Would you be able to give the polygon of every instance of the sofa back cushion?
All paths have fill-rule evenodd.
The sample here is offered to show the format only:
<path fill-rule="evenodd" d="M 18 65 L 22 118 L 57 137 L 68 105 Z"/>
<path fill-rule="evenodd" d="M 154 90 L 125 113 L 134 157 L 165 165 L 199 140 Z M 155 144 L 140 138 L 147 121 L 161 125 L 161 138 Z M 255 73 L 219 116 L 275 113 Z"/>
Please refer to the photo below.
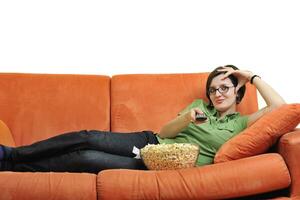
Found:
<path fill-rule="evenodd" d="M 73 75 L 29 74 L 23 74 L 5 73 L 0 75 L 0 104 L 1 120 L 5 121 L 11 132 L 17 146 L 27 144 L 65 132 L 83 129 L 93 129 L 110 130 L 110 77 L 106 76 L 86 75 Z"/>
<path fill-rule="evenodd" d="M 194 99 L 199 98 L 206 100 L 205 89 L 208 73 L 191 73 L 189 74 L 143 74 L 117 75 L 113 76 L 111 82 L 111 130 L 114 131 L 124 132 L 146 130 L 151 130 L 155 132 L 158 132 L 162 126 L 170 120 L 176 117 L 178 113 L 193 101 Z M 241 103 L 238 106 L 238 111 L 244 114 L 248 114 L 254 112 L 258 109 L 256 90 L 250 83 L 247 87 L 245 96 Z"/>

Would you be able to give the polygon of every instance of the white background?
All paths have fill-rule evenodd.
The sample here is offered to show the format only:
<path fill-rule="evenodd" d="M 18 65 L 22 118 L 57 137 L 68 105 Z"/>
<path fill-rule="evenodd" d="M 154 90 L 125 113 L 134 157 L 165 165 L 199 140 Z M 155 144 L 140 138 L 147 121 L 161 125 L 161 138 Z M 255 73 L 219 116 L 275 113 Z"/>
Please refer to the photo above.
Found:
<path fill-rule="evenodd" d="M 259 75 L 270 84 L 285 98 L 288 103 L 300 102 L 300 78 L 296 70 L 300 65 L 300 32 L 299 28 L 300 10 L 298 0 L 222 0 L 194 1 L 184 0 L 180 1 L 172 0 L 109 0 L 105 1 L 97 0 L 53 0 L 49 1 L 37 0 L 24 0 L 20 1 L 10 0 L 0 0 L 0 72 L 91 74 L 103 74 L 108 75 L 130 73 L 173 73 L 210 71 L 219 65 L 234 64 L 240 68 L 250 70 Z M 260 107 L 264 105 L 260 99 Z"/>

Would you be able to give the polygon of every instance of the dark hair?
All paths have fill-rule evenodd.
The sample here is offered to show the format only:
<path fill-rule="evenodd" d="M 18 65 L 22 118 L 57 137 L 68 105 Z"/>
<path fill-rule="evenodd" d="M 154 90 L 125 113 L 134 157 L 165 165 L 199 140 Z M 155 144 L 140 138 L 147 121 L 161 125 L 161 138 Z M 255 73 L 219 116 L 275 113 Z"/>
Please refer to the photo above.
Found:
<path fill-rule="evenodd" d="M 219 75 L 221 74 L 225 74 L 226 73 L 222 71 L 218 71 L 218 70 L 224 68 L 222 67 L 218 67 L 212 71 L 209 75 L 206 84 L 206 95 L 209 100 L 209 105 L 212 106 L 214 106 L 213 105 L 210 98 L 209 92 L 209 88 L 213 79 L 214 78 Z M 239 104 L 244 96 L 246 90 L 246 86 L 244 84 L 237 92 L 236 103 Z M 238 79 L 232 74 L 227 77 L 230 79 L 234 86 L 235 88 L 238 84 Z M 234 69 L 234 70 L 238 70 L 238 68 L 236 66 L 232 65 L 227 65 L 223 67 L 230 67 Z"/>

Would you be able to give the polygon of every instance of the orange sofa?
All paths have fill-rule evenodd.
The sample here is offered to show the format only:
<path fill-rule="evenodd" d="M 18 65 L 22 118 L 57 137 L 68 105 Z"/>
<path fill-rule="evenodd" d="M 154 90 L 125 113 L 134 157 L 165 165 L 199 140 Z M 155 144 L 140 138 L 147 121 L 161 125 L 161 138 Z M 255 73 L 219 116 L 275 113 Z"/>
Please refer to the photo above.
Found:
<path fill-rule="evenodd" d="M 30 74 L 10 73 L 0 73 L 0 137 L 0 143 L 13 146 L 24 145 L 66 132 L 85 129 L 108 130 L 122 132 L 148 130 L 159 131 L 160 127 L 196 98 L 205 98 L 205 85 L 208 73 L 176 74 L 135 74 L 109 76 L 93 75 Z M 300 148 L 300 130 L 296 130 L 281 137 L 277 145 L 265 154 L 223 163 L 180 170 L 158 171 L 146 171 L 119 169 L 101 171 L 98 175 L 88 173 L 24 172 L 0 172 L 0 200 L 45 199 L 66 200 L 71 199 L 100 200 L 123 199 L 266 199 L 300 199 Z M 256 90 L 252 85 L 247 85 L 246 96 L 237 109 L 244 115 L 258 110 Z"/>

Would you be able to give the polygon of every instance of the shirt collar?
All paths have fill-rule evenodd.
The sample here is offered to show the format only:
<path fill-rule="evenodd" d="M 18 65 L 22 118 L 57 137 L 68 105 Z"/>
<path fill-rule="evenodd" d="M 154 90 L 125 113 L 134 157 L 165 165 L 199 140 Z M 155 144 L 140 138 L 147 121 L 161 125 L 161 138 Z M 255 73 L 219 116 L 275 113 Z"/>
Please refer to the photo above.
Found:
<path fill-rule="evenodd" d="M 238 117 L 240 113 L 238 112 L 233 112 L 235 113 L 228 114 L 222 118 L 225 120 L 226 119 L 232 119 L 236 117 L 237 115 Z M 219 118 L 218 115 L 218 111 L 214 108 L 216 107 L 212 107 L 211 106 L 210 111 L 211 116 L 213 116 L 217 118 Z"/>
<path fill-rule="evenodd" d="M 226 115 L 221 119 L 225 119 L 223 120 L 228 119 L 232 119 L 236 117 L 237 115 L 238 117 L 240 113 L 238 112 L 233 112 L 235 113 L 231 113 Z M 214 116 L 219 119 L 218 113 L 219 114 L 215 108 L 213 108 L 214 110 L 212 112 L 213 116 Z"/>

